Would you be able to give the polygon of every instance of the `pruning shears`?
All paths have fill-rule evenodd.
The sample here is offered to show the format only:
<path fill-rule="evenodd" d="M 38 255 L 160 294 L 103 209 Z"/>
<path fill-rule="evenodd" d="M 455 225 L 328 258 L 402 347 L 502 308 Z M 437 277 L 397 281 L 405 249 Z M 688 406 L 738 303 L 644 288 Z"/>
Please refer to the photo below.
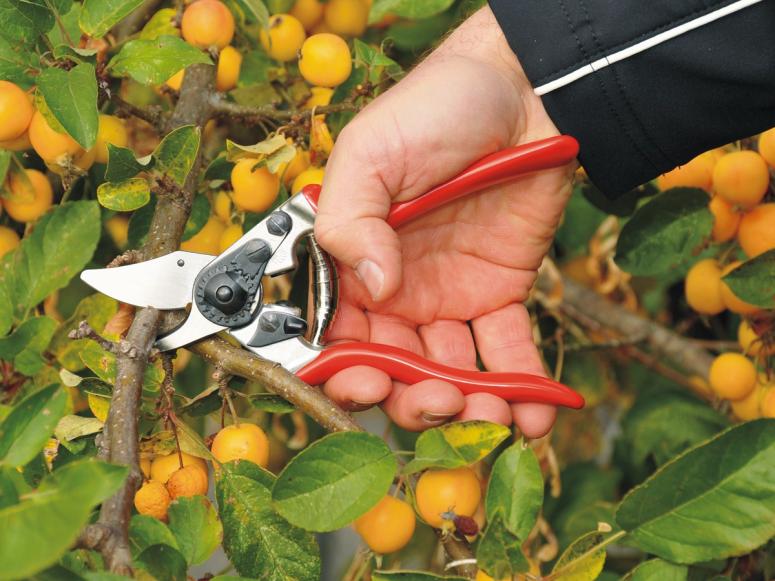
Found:
<path fill-rule="evenodd" d="M 321 187 L 311 184 L 284 202 L 219 256 L 179 251 L 148 261 L 114 268 L 86 270 L 81 275 L 82 280 L 104 294 L 131 305 L 168 310 L 190 308 L 187 318 L 177 329 L 157 339 L 156 346 L 163 351 L 179 348 L 224 330 L 251 352 L 280 364 L 310 385 L 320 385 L 340 370 L 358 365 L 377 367 L 398 381 L 413 383 L 434 377 L 454 384 L 465 394 L 488 392 L 513 403 L 536 402 L 579 409 L 585 404 L 581 395 L 552 379 L 524 373 L 500 373 L 463 370 L 439 364 L 406 350 L 382 344 L 354 342 L 326 345 L 325 336 L 336 315 L 339 283 L 334 262 L 317 244 L 312 232 Z M 534 172 L 562 166 L 576 158 L 579 144 L 570 136 L 561 136 L 509 148 L 485 157 L 449 181 L 412 200 L 392 205 L 386 222 L 396 228 L 453 200 Z M 296 248 L 306 239 L 311 263 L 312 312 L 308 319 L 302 318 L 300 309 L 286 303 L 274 304 L 263 302 L 262 277 L 279 275 L 297 268 Z"/>

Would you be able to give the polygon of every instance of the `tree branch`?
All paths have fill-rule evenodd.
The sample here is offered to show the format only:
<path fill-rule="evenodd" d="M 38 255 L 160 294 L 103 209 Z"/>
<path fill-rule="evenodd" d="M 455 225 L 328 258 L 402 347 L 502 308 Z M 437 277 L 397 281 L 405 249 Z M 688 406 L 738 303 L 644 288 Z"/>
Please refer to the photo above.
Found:
<path fill-rule="evenodd" d="M 298 123 L 310 118 L 313 112 L 311 109 L 298 111 L 288 110 L 280 110 L 271 104 L 259 107 L 252 107 L 241 105 L 227 100 L 219 95 L 214 95 L 211 99 L 211 106 L 216 117 L 223 117 L 236 118 L 246 121 L 256 123 L 269 120 L 282 121 L 292 121 Z M 349 111 L 356 111 L 360 108 L 350 100 L 343 102 L 314 108 L 315 115 Z"/>
<path fill-rule="evenodd" d="M 348 431 L 363 431 L 351 416 L 336 405 L 319 389 L 308 385 L 278 364 L 258 357 L 241 348 L 235 347 L 220 338 L 207 338 L 192 345 L 187 348 L 200 355 L 229 374 L 238 376 L 261 383 L 270 391 L 284 398 L 309 416 L 329 432 Z"/>
<path fill-rule="evenodd" d="M 112 93 L 110 99 L 115 107 L 115 111 L 117 115 L 122 117 L 133 116 L 145 121 L 153 126 L 157 129 L 161 129 L 164 125 L 165 115 L 162 109 L 156 106 L 140 107 L 126 101 L 116 93 Z"/>
<path fill-rule="evenodd" d="M 145 368 L 162 319 L 159 312 L 150 307 L 138 311 L 127 335 L 128 350 L 117 354 L 117 374 L 109 416 L 103 432 L 104 455 L 107 460 L 130 466 L 130 475 L 122 489 L 103 504 L 98 525 L 110 534 L 98 542 L 92 537 L 82 540 L 99 546 L 108 567 L 113 573 L 130 574 L 132 561 L 128 537 L 128 528 L 134 494 L 142 479 L 138 463 L 138 443 L 137 416 Z M 270 390 L 291 402 L 329 431 L 362 430 L 358 424 L 318 389 L 310 387 L 279 365 L 256 357 L 213 336 L 191 346 L 192 350 L 200 354 L 226 372 L 260 382 Z M 182 189 L 174 195 L 159 195 L 146 243 L 133 259 L 149 260 L 177 250 L 197 188 L 202 162 L 201 149 Z M 175 109 L 169 119 L 153 118 L 158 123 L 166 122 L 163 131 L 167 132 L 184 125 L 195 125 L 201 128 L 216 112 L 217 100 L 213 99 L 214 66 L 196 65 L 187 69 Z M 181 321 L 184 313 L 169 313 L 166 320 Z M 94 528 L 89 534 L 96 535 Z"/>
<path fill-rule="evenodd" d="M 460 575 L 473 579 L 477 573 L 477 566 L 475 563 L 475 557 L 468 542 L 464 540 L 458 539 L 449 534 L 441 538 L 442 544 L 450 562 L 457 562 L 461 563 L 454 567 Z"/>
<path fill-rule="evenodd" d="M 134 494 L 142 479 L 138 463 L 138 409 L 148 357 L 156 337 L 161 317 L 160 312 L 152 308 L 138 310 L 125 339 L 134 354 L 131 358 L 128 353 L 119 353 L 116 360 L 117 374 L 108 418 L 103 431 L 103 445 L 108 461 L 130 466 L 130 473 L 123 487 L 102 505 L 99 524 L 112 531 L 109 541 L 102 544 L 101 551 L 108 569 L 114 573 L 129 575 L 132 571 L 132 557 L 129 543 L 128 530 Z M 186 180 L 183 192 L 185 198 L 183 202 L 176 196 L 161 196 L 157 203 L 147 241 L 142 250 L 142 255 L 146 260 L 172 252 L 178 248 L 197 184 L 199 173 L 199 159 Z M 210 65 L 197 65 L 190 68 L 185 77 L 180 97 L 169 123 L 169 129 L 193 123 L 202 128 L 211 115 L 208 96 L 212 89 L 215 69 Z"/>
<path fill-rule="evenodd" d="M 665 367 L 665 361 L 683 370 L 688 374 L 707 378 L 713 358 L 712 354 L 692 340 L 684 337 L 658 324 L 608 300 L 594 291 L 566 277 L 562 277 L 562 298 L 558 306 L 559 310 L 589 326 L 597 326 L 612 330 L 626 338 L 638 338 L 651 352 L 652 356 L 650 360 L 660 364 L 658 371 Z M 547 270 L 542 269 L 535 286 L 538 291 L 548 296 L 555 288 L 556 280 L 549 275 Z M 650 357 L 632 345 L 624 348 L 626 353 L 646 364 Z M 696 387 L 683 380 L 684 385 L 692 387 L 699 396 L 708 397 Z"/>
<path fill-rule="evenodd" d="M 122 42 L 142 28 L 151 16 L 159 7 L 164 0 L 146 0 L 141 5 L 121 21 L 112 29 L 112 33 L 118 42 Z"/>

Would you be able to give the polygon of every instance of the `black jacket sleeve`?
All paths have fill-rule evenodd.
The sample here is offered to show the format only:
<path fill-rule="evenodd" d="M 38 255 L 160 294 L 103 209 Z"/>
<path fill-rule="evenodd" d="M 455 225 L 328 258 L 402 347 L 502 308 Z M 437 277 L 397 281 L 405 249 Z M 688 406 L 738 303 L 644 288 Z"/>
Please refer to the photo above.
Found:
<path fill-rule="evenodd" d="M 575 136 L 581 143 L 580 160 L 593 182 L 611 198 L 685 162 L 701 152 L 775 126 L 775 0 L 748 1 L 720 0 L 490 0 L 490 5 L 533 86 L 542 97 L 545 108 L 561 132 Z M 590 63 L 597 63 L 594 73 L 582 74 Z"/>

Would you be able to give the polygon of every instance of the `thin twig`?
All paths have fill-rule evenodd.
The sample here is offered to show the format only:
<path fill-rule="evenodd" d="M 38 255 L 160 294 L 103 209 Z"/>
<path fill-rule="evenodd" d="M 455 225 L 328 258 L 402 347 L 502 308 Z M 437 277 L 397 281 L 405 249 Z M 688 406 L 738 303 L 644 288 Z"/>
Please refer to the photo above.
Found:
<path fill-rule="evenodd" d="M 109 340 L 103 337 L 90 326 L 87 321 L 81 321 L 77 329 L 72 330 L 67 336 L 71 339 L 89 339 L 94 341 L 100 345 L 105 350 L 118 356 L 123 356 L 133 360 L 138 357 L 139 353 L 135 345 L 126 340 L 122 340 L 115 342 Z"/>
<path fill-rule="evenodd" d="M 681 368 L 691 375 L 707 376 L 714 356 L 690 339 L 685 338 L 669 329 L 608 300 L 597 293 L 563 276 L 562 282 L 563 288 L 562 300 L 558 308 L 570 317 L 582 322 L 586 326 L 608 329 L 614 331 L 626 340 L 636 338 L 638 343 L 644 343 L 654 355 Z M 535 286 L 540 292 L 549 294 L 555 284 L 541 272 Z"/>
<path fill-rule="evenodd" d="M 154 106 L 140 107 L 132 104 L 123 99 L 117 92 L 111 94 L 111 101 L 114 105 L 116 114 L 123 117 L 133 116 L 145 121 L 158 129 L 162 128 L 166 120 L 166 116 L 161 108 Z"/>
<path fill-rule="evenodd" d="M 141 261 L 141 254 L 139 250 L 130 249 L 114 258 L 105 268 L 110 268 L 134 264 Z"/>

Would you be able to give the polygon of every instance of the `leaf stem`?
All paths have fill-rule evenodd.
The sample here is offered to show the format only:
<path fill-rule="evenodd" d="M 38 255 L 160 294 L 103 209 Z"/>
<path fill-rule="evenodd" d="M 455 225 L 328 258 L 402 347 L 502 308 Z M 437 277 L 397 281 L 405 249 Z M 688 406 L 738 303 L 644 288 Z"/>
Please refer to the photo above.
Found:
<path fill-rule="evenodd" d="M 69 46 L 74 47 L 74 44 L 71 37 L 66 29 L 59 13 L 55 6 L 52 4 L 50 0 L 44 0 L 47 7 L 52 12 L 54 16 L 59 29 L 62 35 L 67 42 Z"/>

